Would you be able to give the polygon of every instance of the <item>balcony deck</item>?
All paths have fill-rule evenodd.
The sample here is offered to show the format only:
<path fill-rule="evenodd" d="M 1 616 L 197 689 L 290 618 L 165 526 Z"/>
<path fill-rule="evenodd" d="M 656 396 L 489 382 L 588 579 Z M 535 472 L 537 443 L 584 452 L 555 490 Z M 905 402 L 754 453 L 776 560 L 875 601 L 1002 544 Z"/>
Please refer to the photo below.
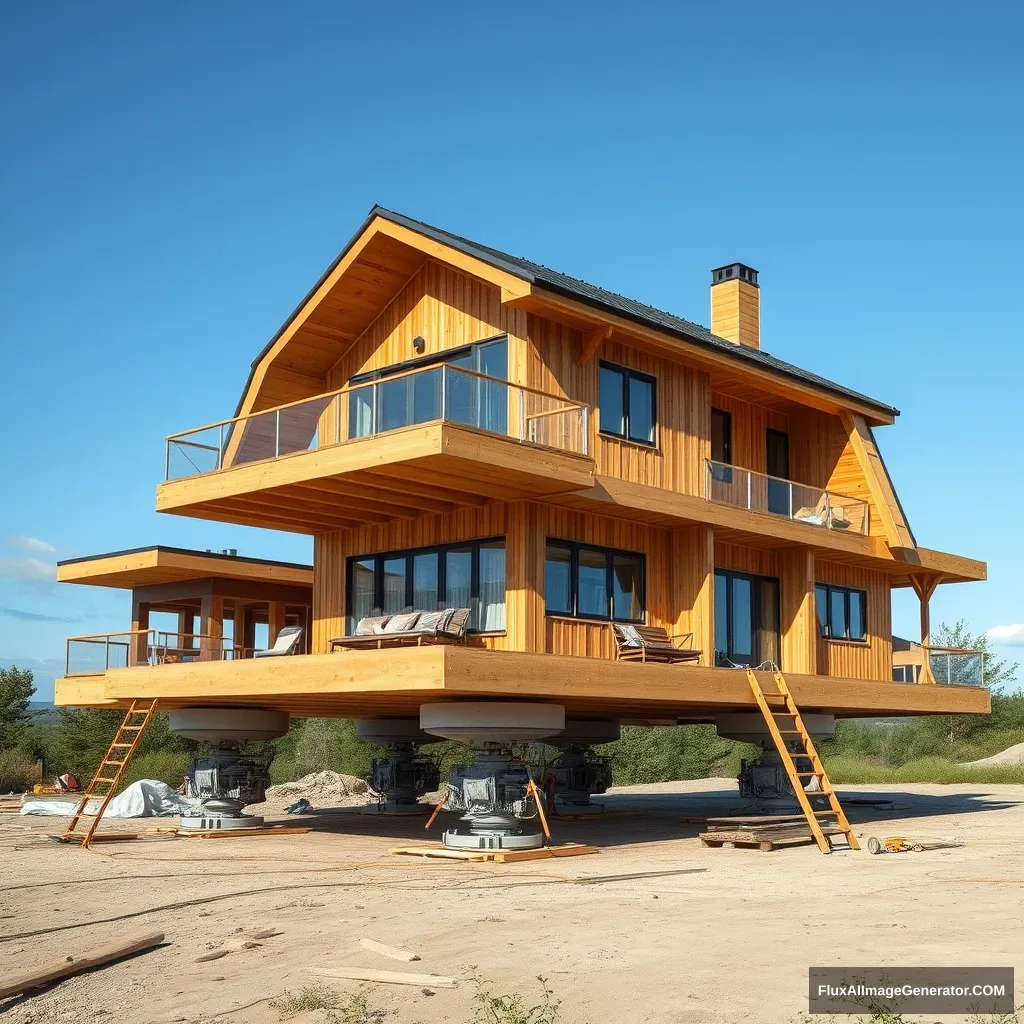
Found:
<path fill-rule="evenodd" d="M 202 705 L 274 707 L 295 715 L 352 717 L 417 715 L 420 703 L 450 699 L 533 699 L 560 703 L 573 716 L 611 717 L 628 722 L 662 724 L 711 720 L 716 713 L 757 708 L 742 671 L 690 665 L 677 666 L 446 646 L 363 651 L 249 660 L 187 663 L 114 669 L 100 675 L 66 677 L 56 681 L 56 704 L 122 708 L 133 698 L 158 696 L 166 708 Z M 987 689 L 965 686 L 921 685 L 793 674 L 786 677 L 801 709 L 851 717 L 989 712 L 990 700 Z"/>
<path fill-rule="evenodd" d="M 168 437 L 165 481 L 157 490 L 157 510 L 202 518 L 304 533 L 319 533 L 397 518 L 408 518 L 497 500 L 511 501 L 567 492 L 594 485 L 594 461 L 588 454 L 587 408 L 581 404 L 444 364 L 412 371 Z"/>

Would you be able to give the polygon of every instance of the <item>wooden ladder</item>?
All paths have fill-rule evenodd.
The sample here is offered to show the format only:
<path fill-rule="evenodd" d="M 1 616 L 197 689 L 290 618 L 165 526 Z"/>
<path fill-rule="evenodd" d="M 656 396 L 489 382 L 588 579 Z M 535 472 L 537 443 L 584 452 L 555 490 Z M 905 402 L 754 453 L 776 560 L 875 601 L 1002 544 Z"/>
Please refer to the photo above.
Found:
<path fill-rule="evenodd" d="M 90 846 L 106 809 L 117 790 L 126 768 L 157 708 L 158 700 L 133 700 L 130 707 L 95 775 L 89 784 L 66 831 L 61 838 L 63 842 L 79 842 L 84 849 Z M 99 799 L 100 803 L 95 812 L 86 810 L 91 799 Z M 89 819 L 88 827 L 83 830 L 78 827 L 82 819 Z"/>
<path fill-rule="evenodd" d="M 798 708 L 780 671 L 773 669 L 773 676 L 778 692 L 765 694 L 752 668 L 746 667 L 748 681 L 787 773 L 795 795 L 814 838 L 821 852 L 828 854 L 832 849 L 828 838 L 823 831 L 821 819 L 834 819 L 835 829 L 843 833 L 851 849 L 858 850 L 859 846 L 846 816 L 830 783 Z M 830 809 L 815 810 L 811 805 L 808 795 L 827 798 Z M 821 789 L 808 794 L 803 787 L 808 778 L 818 778 Z M 811 771 L 799 771 L 793 758 L 800 758 L 810 762 Z M 787 740 L 798 740 L 803 750 L 794 754 L 787 748 Z M 826 820 L 824 825 L 831 826 L 833 822 Z"/>

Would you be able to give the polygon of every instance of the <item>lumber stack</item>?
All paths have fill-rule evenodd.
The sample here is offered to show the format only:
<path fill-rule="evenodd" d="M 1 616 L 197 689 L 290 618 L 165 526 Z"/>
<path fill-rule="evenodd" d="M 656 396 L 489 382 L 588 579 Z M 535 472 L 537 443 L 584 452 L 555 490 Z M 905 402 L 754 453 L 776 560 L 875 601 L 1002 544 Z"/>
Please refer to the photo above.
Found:
<path fill-rule="evenodd" d="M 706 822 L 706 831 L 698 835 L 703 845 L 712 847 L 731 846 L 756 846 L 760 851 L 768 852 L 779 846 L 811 842 L 815 840 L 804 816 L 798 815 L 775 815 L 708 818 Z M 822 823 L 821 828 L 825 835 L 841 833 L 839 826 Z"/>

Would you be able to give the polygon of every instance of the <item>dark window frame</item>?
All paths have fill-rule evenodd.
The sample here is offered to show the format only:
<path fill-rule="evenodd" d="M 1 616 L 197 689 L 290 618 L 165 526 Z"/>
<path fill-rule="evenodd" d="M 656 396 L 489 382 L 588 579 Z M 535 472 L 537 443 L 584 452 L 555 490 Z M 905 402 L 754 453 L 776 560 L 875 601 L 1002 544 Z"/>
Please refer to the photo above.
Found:
<path fill-rule="evenodd" d="M 618 364 L 606 361 L 599 361 L 598 367 L 599 381 L 601 369 L 606 369 L 621 375 L 622 389 L 623 431 L 606 430 L 601 425 L 600 406 L 598 410 L 598 427 L 601 435 L 654 449 L 658 447 L 659 428 L 657 400 L 657 381 L 655 376 Z M 651 389 L 651 422 L 653 438 L 649 440 L 635 438 L 630 435 L 630 393 L 629 382 L 631 378 L 650 385 Z M 597 393 L 600 397 L 600 382 Z"/>
<path fill-rule="evenodd" d="M 819 620 L 819 635 L 825 640 L 862 644 L 870 643 L 867 625 L 868 613 L 867 590 L 826 583 L 815 583 L 815 604 L 816 616 Z M 833 636 L 832 627 L 832 594 L 842 594 L 844 598 L 844 615 L 847 635 Z M 851 618 L 850 613 L 850 594 L 860 594 L 861 601 L 864 635 L 859 637 L 849 635 Z M 826 621 L 822 623 L 818 608 L 818 591 L 824 591 L 825 597 Z"/>
<path fill-rule="evenodd" d="M 723 418 L 724 428 L 723 432 L 724 436 L 723 444 L 724 450 L 724 457 L 716 460 L 712 452 L 712 461 L 717 461 L 728 465 L 732 465 L 732 416 L 731 412 L 713 407 L 711 410 L 711 419 L 712 425 L 716 414 Z M 713 436 L 713 428 L 710 436 Z"/>
<path fill-rule="evenodd" d="M 545 580 L 545 616 L 571 618 L 587 621 L 644 624 L 646 620 L 646 595 L 647 577 L 645 553 L 568 540 L 549 536 L 545 542 L 545 578 L 547 562 L 547 549 L 551 546 L 569 549 L 569 611 L 559 610 L 548 610 Z M 605 555 L 605 581 L 608 610 L 606 616 L 579 612 L 579 550 L 599 552 Z M 640 618 L 614 617 L 614 559 L 615 555 L 638 559 L 640 567 Z"/>
<path fill-rule="evenodd" d="M 507 331 L 496 335 L 453 348 L 418 357 L 354 375 L 348 381 L 349 386 L 385 379 L 410 370 L 421 369 L 450 362 L 471 353 L 479 347 L 503 340 L 508 341 Z"/>
<path fill-rule="evenodd" d="M 726 651 L 715 650 L 716 663 L 718 654 L 723 654 L 733 662 L 733 618 L 731 614 L 732 588 L 728 585 L 732 579 L 743 579 L 749 581 L 759 587 L 766 582 L 774 584 L 776 589 L 776 609 L 775 622 L 770 627 L 776 636 L 781 670 L 782 648 L 781 617 L 781 584 L 779 578 L 718 567 L 714 567 L 714 577 L 720 576 L 727 581 L 725 618 L 726 624 Z M 754 644 L 759 644 L 760 633 L 768 627 L 763 623 L 761 615 L 762 602 L 752 595 L 751 608 L 751 625 Z M 756 659 L 754 665 L 760 664 L 762 650 L 758 650 L 751 655 Z M 718 611 L 716 607 L 715 612 L 716 618 Z"/>
<path fill-rule="evenodd" d="M 404 608 L 413 608 L 413 561 L 416 555 L 433 554 L 438 555 L 437 585 L 438 595 L 444 594 L 447 589 L 447 552 L 467 548 L 471 548 L 470 593 L 470 602 L 480 602 L 480 548 L 502 542 L 506 552 L 506 614 L 507 610 L 507 540 L 505 536 L 482 538 L 380 552 L 370 552 L 360 555 L 350 555 L 346 561 L 345 597 L 346 601 L 346 632 L 355 625 L 352 609 L 354 566 L 359 562 L 374 560 L 374 609 L 377 614 L 382 614 L 383 600 L 384 561 L 405 558 L 405 599 Z M 506 630 L 482 630 L 470 629 L 466 631 L 475 634 L 503 634 Z M 419 609 L 423 611 L 431 611 L 435 609 Z"/>

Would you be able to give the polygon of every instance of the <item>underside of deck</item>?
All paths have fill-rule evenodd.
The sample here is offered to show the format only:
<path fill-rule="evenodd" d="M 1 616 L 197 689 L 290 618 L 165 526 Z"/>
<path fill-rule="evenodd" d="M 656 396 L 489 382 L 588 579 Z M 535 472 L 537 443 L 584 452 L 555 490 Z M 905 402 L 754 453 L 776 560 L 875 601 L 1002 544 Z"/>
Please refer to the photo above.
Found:
<path fill-rule="evenodd" d="M 534 700 L 562 704 L 570 716 L 604 718 L 633 723 L 670 724 L 712 720 L 717 713 L 757 708 L 742 671 L 689 665 L 669 665 L 453 647 L 411 647 L 343 653 L 114 669 L 102 675 L 68 677 L 56 681 L 57 705 L 124 707 L 134 698 L 159 698 L 165 708 L 196 706 L 256 706 L 276 708 L 298 716 L 337 717 L 415 717 L 422 703 L 450 700 Z M 879 717 L 932 714 L 986 713 L 991 709 L 988 690 L 974 687 L 908 684 L 793 674 L 786 677 L 795 699 L 802 710 L 836 714 L 840 717 Z"/>

